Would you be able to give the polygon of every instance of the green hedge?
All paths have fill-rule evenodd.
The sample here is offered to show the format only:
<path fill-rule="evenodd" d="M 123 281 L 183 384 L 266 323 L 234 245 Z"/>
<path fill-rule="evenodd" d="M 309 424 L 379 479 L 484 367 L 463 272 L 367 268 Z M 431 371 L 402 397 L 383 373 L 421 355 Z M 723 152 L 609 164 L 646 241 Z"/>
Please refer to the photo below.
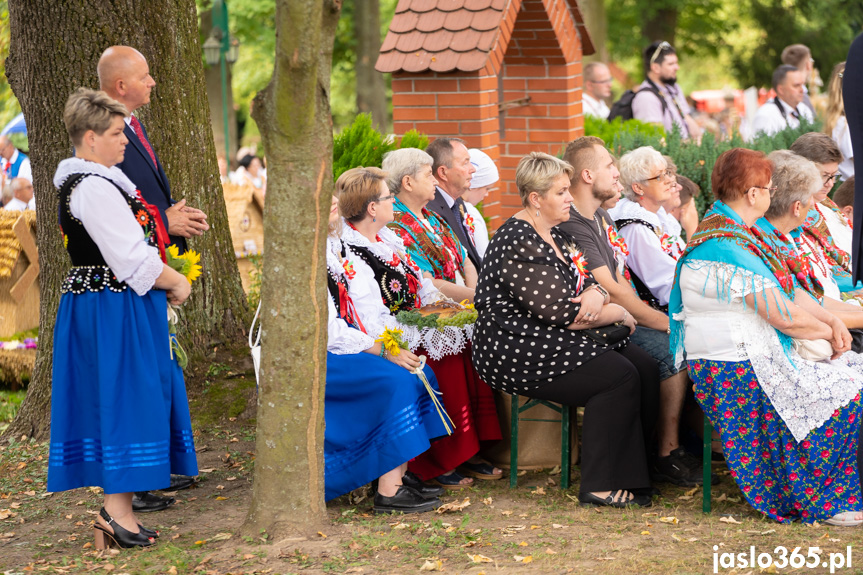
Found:
<path fill-rule="evenodd" d="M 336 181 L 341 174 L 350 169 L 361 166 L 366 167 L 381 167 L 383 156 L 390 151 L 402 148 L 414 148 L 425 149 L 429 142 L 428 137 L 414 130 L 409 131 L 397 142 L 391 137 L 383 135 L 372 126 L 371 114 L 360 114 L 355 119 L 353 123 L 335 136 L 333 150 L 333 170 Z"/>
<path fill-rule="evenodd" d="M 636 120 L 621 122 L 619 118 L 610 123 L 606 121 L 593 118 L 585 118 L 585 134 L 601 137 L 612 152 L 618 156 L 642 146 L 651 146 L 662 153 L 673 158 L 679 173 L 689 178 L 701 188 L 702 194 L 695 200 L 700 215 L 713 203 L 713 198 L 710 178 L 714 164 L 719 155 L 732 148 L 739 147 L 757 150 L 769 153 L 775 150 L 786 149 L 802 134 L 820 130 L 820 123 L 809 123 L 803 120 L 798 128 L 788 128 L 771 136 L 761 135 L 749 142 L 744 142 L 737 133 L 732 139 L 719 141 L 710 133 L 705 133 L 700 144 L 683 140 L 677 126 L 667 137 L 661 131 L 646 129 L 644 123 Z"/>

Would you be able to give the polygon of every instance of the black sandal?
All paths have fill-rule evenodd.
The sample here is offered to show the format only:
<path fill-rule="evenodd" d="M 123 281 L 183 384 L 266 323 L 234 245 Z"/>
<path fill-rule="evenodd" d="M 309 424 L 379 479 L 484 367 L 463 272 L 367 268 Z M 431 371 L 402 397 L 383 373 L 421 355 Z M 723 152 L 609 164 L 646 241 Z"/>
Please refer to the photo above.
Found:
<path fill-rule="evenodd" d="M 152 546 L 155 542 L 155 538 L 147 535 L 142 532 L 134 533 L 129 531 L 118 524 L 106 511 L 103 506 L 100 510 L 100 517 L 113 529 L 113 533 L 101 525 L 97 521 L 94 526 L 95 542 L 95 548 L 99 550 L 114 546 L 122 548 L 143 547 Z"/>
<path fill-rule="evenodd" d="M 615 508 L 624 508 L 633 505 L 637 505 L 643 507 L 648 507 L 652 505 L 652 498 L 648 495 L 638 495 L 626 490 L 614 490 L 606 498 L 601 498 L 591 493 L 579 494 L 578 498 L 581 504 L 587 506 L 609 506 Z M 618 499 L 619 495 L 623 495 L 628 493 L 634 496 L 630 499 Z"/>

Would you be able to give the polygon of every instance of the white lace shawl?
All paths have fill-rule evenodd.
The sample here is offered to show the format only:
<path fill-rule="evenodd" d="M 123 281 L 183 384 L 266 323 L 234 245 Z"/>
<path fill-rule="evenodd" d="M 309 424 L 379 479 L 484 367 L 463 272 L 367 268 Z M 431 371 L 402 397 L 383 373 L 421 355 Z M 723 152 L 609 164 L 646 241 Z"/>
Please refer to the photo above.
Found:
<path fill-rule="evenodd" d="M 863 356 L 849 351 L 836 360 L 817 362 L 805 360 L 794 352 L 786 353 L 775 329 L 750 306 L 746 306 L 743 299 L 745 295 L 776 287 L 775 283 L 736 267 L 720 263 L 694 260 L 687 263 L 689 268 L 707 272 L 701 293 L 705 299 L 715 298 L 718 292 L 721 300 L 728 301 L 726 310 L 703 312 L 716 318 L 720 313 L 726 322 L 728 336 L 740 355 L 739 362 L 747 359 L 751 362 L 760 386 L 797 441 L 801 442 L 813 430 L 824 424 L 836 410 L 848 404 L 863 389 Z M 675 314 L 675 320 L 687 320 L 687 332 L 699 313 L 685 308 L 684 314 Z M 764 299 L 756 295 L 756 302 Z"/>

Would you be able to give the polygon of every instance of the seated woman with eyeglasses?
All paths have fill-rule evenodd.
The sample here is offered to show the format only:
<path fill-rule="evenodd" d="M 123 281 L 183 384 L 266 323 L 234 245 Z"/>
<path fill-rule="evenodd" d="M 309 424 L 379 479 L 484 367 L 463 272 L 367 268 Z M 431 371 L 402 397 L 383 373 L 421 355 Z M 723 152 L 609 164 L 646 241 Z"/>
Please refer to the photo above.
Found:
<path fill-rule="evenodd" d="M 351 282 L 351 295 L 369 335 L 377 339 L 388 328 L 402 328 L 395 316 L 402 311 L 410 311 L 446 298 L 436 287 L 432 278 L 423 276 L 421 269 L 408 252 L 402 239 L 386 225 L 394 220 L 394 201 L 397 195 L 388 187 L 387 172 L 372 167 L 347 170 L 340 176 L 336 184 L 339 201 L 339 211 L 346 221 L 341 240 L 348 246 L 348 258 L 357 277 Z M 466 488 L 473 484 L 473 478 L 493 480 L 501 478 L 503 471 L 476 457 L 480 449 L 491 445 L 502 437 L 491 389 L 478 376 L 472 365 L 470 352 L 464 340 L 446 340 L 445 344 L 432 349 L 429 342 L 421 341 L 408 344 L 416 354 L 427 352 L 427 365 L 435 372 L 442 394 L 442 402 L 454 424 L 453 434 L 434 442 L 431 448 L 411 461 L 407 469 L 421 481 L 431 480 L 450 490 Z M 463 477 L 457 467 L 474 477 Z"/>
<path fill-rule="evenodd" d="M 631 252 L 626 262 L 635 288 L 641 298 L 651 306 L 662 311 L 667 310 L 668 299 L 673 281 L 676 262 L 679 252 L 664 225 L 665 211 L 662 205 L 670 200 L 676 184 L 675 179 L 668 169 L 667 162 L 659 152 L 650 147 L 642 147 L 621 156 L 619 168 L 624 198 L 609 212 Z"/>

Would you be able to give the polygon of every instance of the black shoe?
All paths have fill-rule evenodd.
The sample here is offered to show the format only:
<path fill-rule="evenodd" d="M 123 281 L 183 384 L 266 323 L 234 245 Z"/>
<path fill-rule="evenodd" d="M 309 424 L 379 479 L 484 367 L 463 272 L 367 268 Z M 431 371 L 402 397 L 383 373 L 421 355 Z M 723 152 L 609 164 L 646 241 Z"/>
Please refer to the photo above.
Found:
<path fill-rule="evenodd" d="M 418 492 L 423 498 L 428 499 L 436 498 L 442 495 L 446 492 L 446 489 L 440 486 L 431 485 L 420 480 L 414 473 L 407 471 L 402 478 L 403 485 L 411 488 Z"/>
<path fill-rule="evenodd" d="M 170 487 L 165 490 L 176 491 L 189 488 L 196 484 L 197 482 L 196 478 L 191 476 L 179 475 L 172 474 Z"/>
<path fill-rule="evenodd" d="M 415 490 L 402 484 L 394 496 L 388 497 L 381 495 L 379 492 L 375 494 L 374 501 L 374 511 L 377 514 L 388 513 L 419 513 L 433 510 L 440 506 L 441 502 L 439 498 L 426 499 Z"/>
<path fill-rule="evenodd" d="M 132 505 L 133 511 L 142 513 L 160 511 L 166 509 L 175 503 L 175 498 L 158 496 L 148 491 L 142 492 L 135 492 L 132 501 Z"/>
<path fill-rule="evenodd" d="M 683 461 L 693 472 L 697 472 L 702 479 L 699 484 L 703 483 L 703 460 L 694 456 L 688 451 L 685 448 L 681 447 L 683 451 Z M 711 473 L 711 485 L 717 485 L 720 480 L 719 476 L 715 473 Z"/>
<path fill-rule="evenodd" d="M 591 493 L 579 494 L 578 498 L 581 504 L 585 506 L 608 506 L 616 508 L 624 508 L 633 505 L 637 505 L 643 507 L 649 507 L 653 504 L 650 495 L 636 495 L 634 492 L 630 491 L 633 495 L 632 499 L 626 500 L 618 500 L 624 496 L 625 490 L 615 490 L 610 493 L 610 495 L 603 499 Z"/>
<path fill-rule="evenodd" d="M 95 540 L 95 549 L 100 550 L 114 546 L 122 548 L 143 547 L 152 546 L 155 542 L 155 538 L 147 535 L 143 532 L 134 533 L 127 530 L 114 521 L 114 520 L 106 511 L 103 507 L 100 511 L 100 516 L 112 530 L 112 532 L 97 522 L 94 526 Z"/>
<path fill-rule="evenodd" d="M 668 456 L 662 457 L 657 457 L 651 470 L 651 479 L 655 482 L 664 482 L 686 487 L 694 487 L 702 484 L 702 479 L 703 475 L 700 467 L 693 469 L 692 462 L 692 457 L 687 454 L 684 448 L 680 447 L 671 452 Z"/>
<path fill-rule="evenodd" d="M 651 487 L 629 489 L 629 491 L 638 496 L 644 495 L 652 498 L 654 496 L 662 496 L 662 492 L 658 488 L 654 486 L 649 486 Z"/>

